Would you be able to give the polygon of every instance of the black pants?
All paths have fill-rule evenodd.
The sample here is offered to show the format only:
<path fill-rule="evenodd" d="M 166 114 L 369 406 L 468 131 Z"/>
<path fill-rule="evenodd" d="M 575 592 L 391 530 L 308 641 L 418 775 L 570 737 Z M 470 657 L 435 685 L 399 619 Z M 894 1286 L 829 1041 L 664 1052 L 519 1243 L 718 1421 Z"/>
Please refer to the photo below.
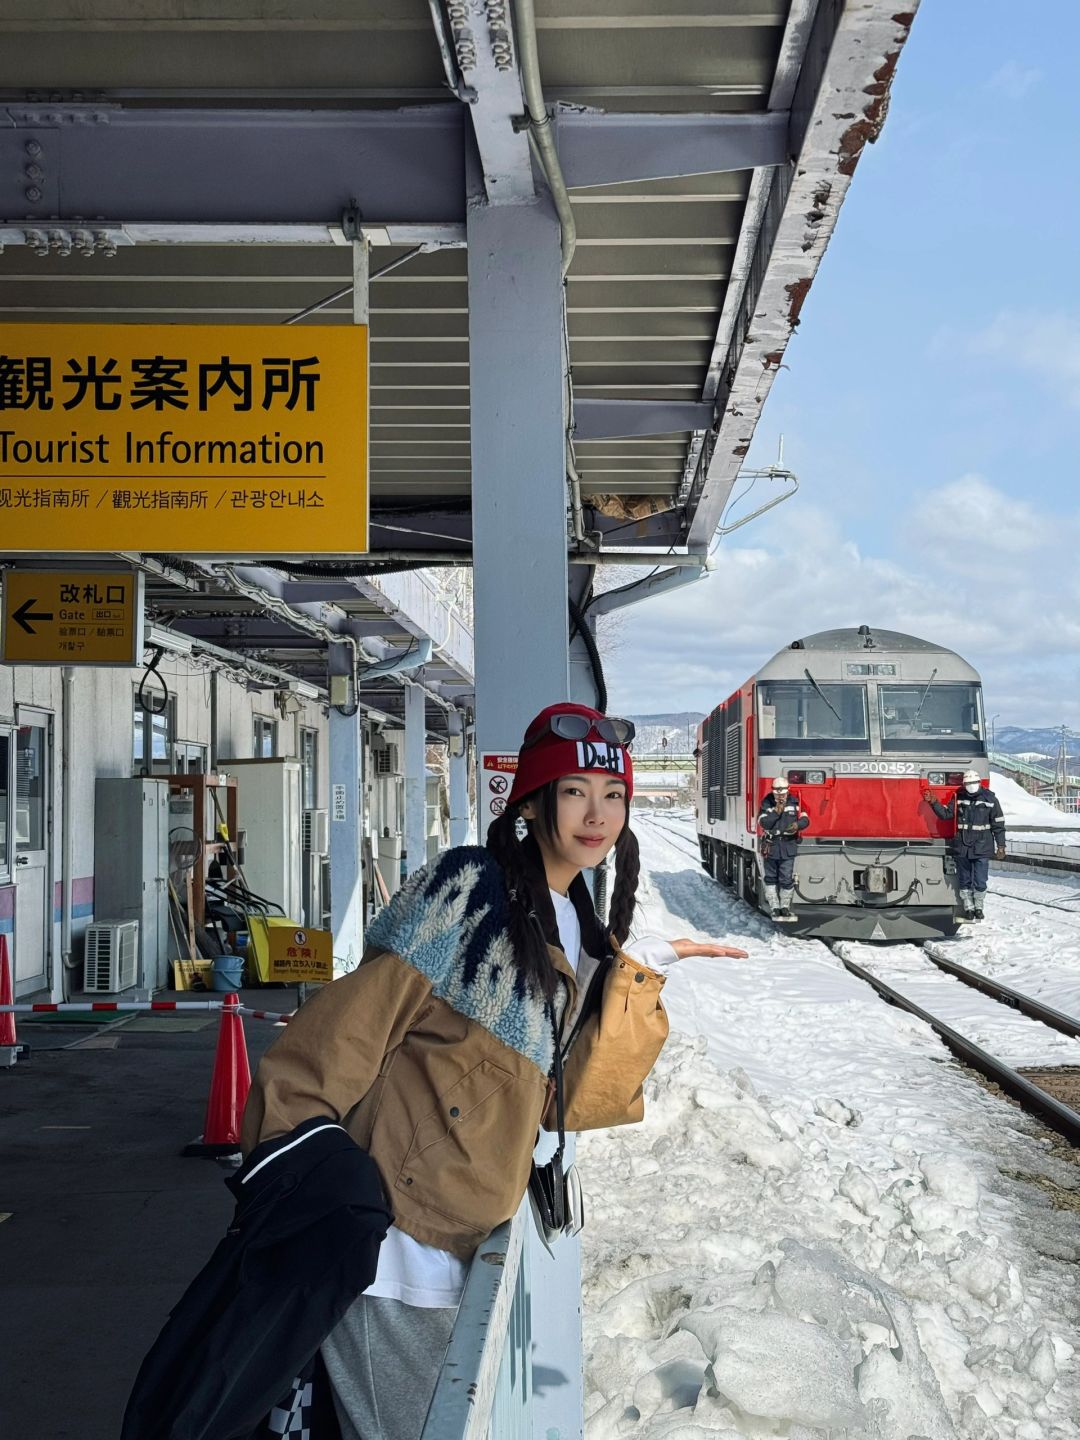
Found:
<path fill-rule="evenodd" d="M 793 889 L 795 856 L 781 856 L 771 853 L 764 861 L 764 881 L 767 886 L 775 886 L 782 890 Z"/>
<path fill-rule="evenodd" d="M 989 857 L 968 855 L 958 852 L 955 857 L 958 888 L 962 891 L 970 890 L 978 893 L 985 892 L 988 884 L 989 864 Z"/>

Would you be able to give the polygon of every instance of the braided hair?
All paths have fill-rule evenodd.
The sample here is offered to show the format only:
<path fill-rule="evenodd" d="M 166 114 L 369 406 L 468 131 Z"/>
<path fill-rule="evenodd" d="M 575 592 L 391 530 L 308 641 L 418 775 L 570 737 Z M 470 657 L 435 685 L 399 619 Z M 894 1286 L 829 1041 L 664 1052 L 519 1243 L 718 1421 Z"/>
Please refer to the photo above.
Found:
<path fill-rule="evenodd" d="M 488 829 L 487 848 L 504 872 L 509 898 L 508 927 L 526 986 L 550 998 L 556 986 L 556 975 L 544 941 L 559 945 L 559 936 L 538 837 L 550 842 L 558 836 L 557 811 L 558 781 L 550 781 L 494 819 Z M 598 916 L 592 937 L 584 936 L 591 953 L 606 951 L 609 934 L 621 946 L 628 936 L 634 912 L 640 868 L 638 841 L 629 826 L 629 813 L 615 845 L 616 873 L 606 929 Z M 521 806 L 530 801 L 536 806 L 536 819 L 522 821 Z M 518 838 L 519 821 L 527 828 L 524 838 Z"/>

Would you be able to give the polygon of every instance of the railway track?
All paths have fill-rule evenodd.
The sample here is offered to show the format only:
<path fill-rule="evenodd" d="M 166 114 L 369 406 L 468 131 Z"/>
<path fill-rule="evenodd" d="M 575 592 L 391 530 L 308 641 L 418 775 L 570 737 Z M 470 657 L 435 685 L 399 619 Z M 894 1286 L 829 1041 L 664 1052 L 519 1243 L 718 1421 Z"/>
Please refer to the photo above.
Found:
<path fill-rule="evenodd" d="M 642 820 L 646 820 L 651 825 L 663 831 L 674 838 L 666 842 L 674 845 L 678 848 L 694 858 L 700 867 L 702 862 L 698 845 L 692 841 L 683 829 L 671 823 L 666 823 L 659 817 L 653 814 L 644 815 L 635 818 L 635 824 Z"/>
<path fill-rule="evenodd" d="M 933 1029 L 953 1054 L 1012 1097 L 1028 1113 L 1035 1116 L 1080 1149 L 1080 1114 L 908 997 L 846 953 L 852 942 L 823 941 L 850 972 L 871 986 L 884 1000 L 916 1016 Z M 1003 1005 L 1071 1038 L 1080 1038 L 1080 1019 L 1059 1011 L 1038 1000 L 958 963 L 931 941 L 915 947 L 940 970 Z M 647 816 L 648 823 L 665 833 L 666 841 L 700 862 L 698 849 L 681 828 L 654 815 Z M 1070 910 L 1059 903 L 1031 901 L 1052 908 Z M 1027 899 L 1014 894 L 1008 898 Z M 994 891 L 1005 896 L 1008 892 Z"/>
<path fill-rule="evenodd" d="M 1065 904 L 1059 901 L 1048 900 L 1022 895 L 1012 891 L 1000 889 L 996 884 L 990 894 L 1040 908 L 1048 908 L 1072 915 L 1080 921 L 1080 896 L 1077 897 L 1078 904 Z"/>
<path fill-rule="evenodd" d="M 1075 1146 L 1080 1148 L 1080 1114 L 977 1044 L 845 953 L 851 942 L 824 942 L 850 972 L 867 983 L 887 1002 L 912 1014 L 930 1026 L 956 1056 L 1012 1097 L 1027 1112 L 1036 1116 Z M 959 964 L 941 953 L 930 942 L 918 947 L 939 968 L 963 983 L 1040 1023 L 1073 1037 L 1080 1037 L 1080 1020 L 1062 1013 L 1025 994 Z"/>

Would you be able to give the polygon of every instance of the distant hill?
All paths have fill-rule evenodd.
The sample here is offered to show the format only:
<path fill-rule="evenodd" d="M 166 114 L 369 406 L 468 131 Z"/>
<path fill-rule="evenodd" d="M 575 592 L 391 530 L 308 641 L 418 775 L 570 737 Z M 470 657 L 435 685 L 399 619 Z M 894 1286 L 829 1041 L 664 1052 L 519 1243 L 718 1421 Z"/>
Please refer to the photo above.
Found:
<path fill-rule="evenodd" d="M 1057 758 L 1060 742 L 1060 727 L 1029 728 L 997 725 L 994 735 L 994 748 L 1004 753 L 1030 758 L 1038 756 L 1051 760 Z M 1069 757 L 1080 759 L 1080 735 L 1070 730 L 1065 733 Z"/>
<path fill-rule="evenodd" d="M 633 754 L 640 756 L 665 753 L 664 738 L 668 739 L 666 751 L 670 753 L 686 753 L 693 750 L 696 740 L 696 728 L 705 717 L 702 712 L 667 712 L 663 713 L 626 717 L 633 720 L 636 727 L 636 735 L 633 745 Z"/>

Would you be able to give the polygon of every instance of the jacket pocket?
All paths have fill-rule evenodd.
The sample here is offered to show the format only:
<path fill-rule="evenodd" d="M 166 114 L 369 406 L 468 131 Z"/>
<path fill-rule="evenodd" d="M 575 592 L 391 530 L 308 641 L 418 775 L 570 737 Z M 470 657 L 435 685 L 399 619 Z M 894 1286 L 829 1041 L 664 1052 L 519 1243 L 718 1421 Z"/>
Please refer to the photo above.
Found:
<path fill-rule="evenodd" d="M 527 1159 L 531 1153 L 533 1131 L 525 1137 L 524 1116 L 514 1102 L 515 1076 L 490 1060 L 484 1060 L 439 1097 L 438 1106 L 418 1123 L 394 1187 L 411 1200 L 485 1233 L 514 1210 L 521 1196 L 509 1200 L 509 1190 L 517 1187 L 518 1151 Z"/>

